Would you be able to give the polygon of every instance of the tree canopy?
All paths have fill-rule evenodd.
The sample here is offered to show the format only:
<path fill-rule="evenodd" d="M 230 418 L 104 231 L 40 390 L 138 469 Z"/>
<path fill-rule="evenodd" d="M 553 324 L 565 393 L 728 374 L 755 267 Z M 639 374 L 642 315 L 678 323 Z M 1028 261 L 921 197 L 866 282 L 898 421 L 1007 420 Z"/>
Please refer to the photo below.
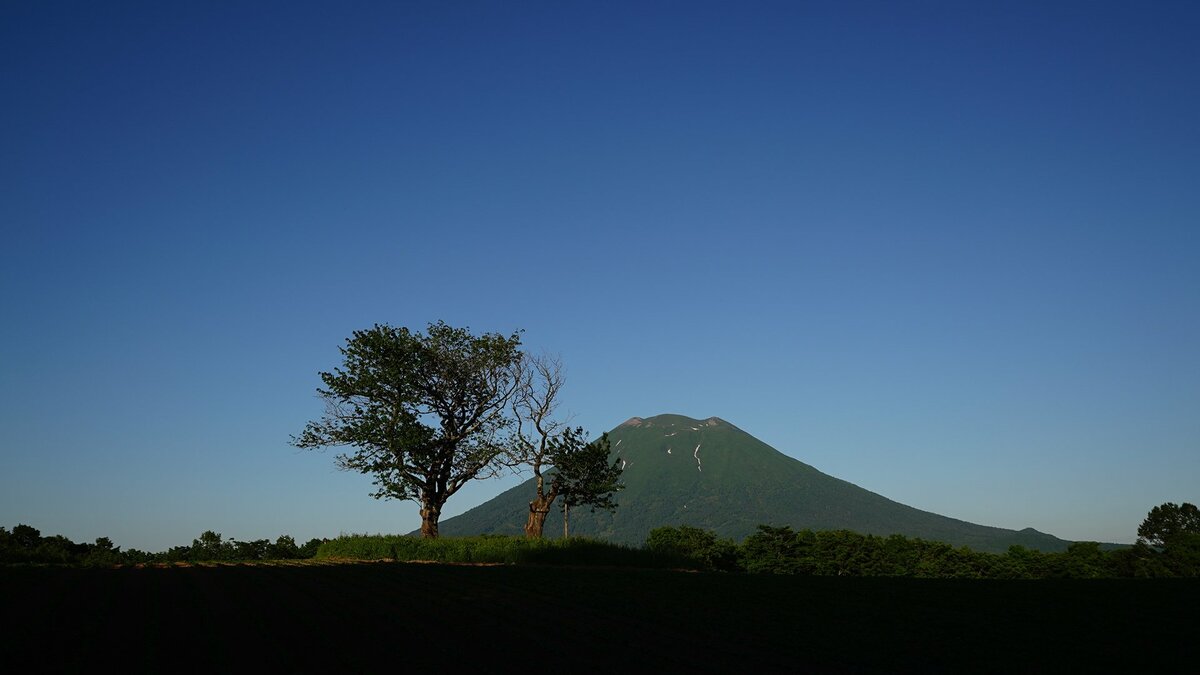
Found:
<path fill-rule="evenodd" d="M 447 499 L 472 479 L 494 477 L 506 466 L 505 455 L 511 450 L 514 425 L 508 406 L 519 384 L 520 331 L 507 336 L 495 333 L 472 334 L 468 328 L 455 328 L 440 321 L 429 325 L 426 334 L 382 324 L 354 332 L 341 349 L 342 366 L 319 374 L 325 386 L 316 390 L 325 403 L 325 414 L 318 420 L 309 422 L 301 434 L 291 439 L 300 448 L 348 447 L 352 449 L 336 457 L 339 468 L 373 475 L 377 488 L 372 497 L 416 501 L 420 505 L 422 537 L 436 537 L 441 510 Z"/>
<path fill-rule="evenodd" d="M 615 493 L 624 488 L 620 481 L 622 470 L 619 459 L 610 462 L 611 446 L 607 433 L 602 434 L 601 438 L 589 443 L 583 443 L 583 428 L 577 428 L 564 435 L 563 442 L 559 444 L 552 456 L 556 471 L 553 478 L 563 499 L 562 506 L 565 514 L 574 506 L 589 506 L 593 512 L 597 509 L 612 511 L 616 508 Z"/>
<path fill-rule="evenodd" d="M 1200 535 L 1200 509 L 1190 503 L 1179 505 L 1169 502 L 1152 508 L 1137 530 L 1139 540 L 1156 547 L 1166 547 L 1184 535 Z"/>

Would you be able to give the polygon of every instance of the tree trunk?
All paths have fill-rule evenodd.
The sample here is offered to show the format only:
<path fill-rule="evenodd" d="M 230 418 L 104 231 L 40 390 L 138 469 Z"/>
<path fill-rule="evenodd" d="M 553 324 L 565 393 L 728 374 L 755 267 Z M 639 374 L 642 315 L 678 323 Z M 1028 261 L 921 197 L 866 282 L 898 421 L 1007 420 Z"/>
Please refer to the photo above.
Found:
<path fill-rule="evenodd" d="M 552 495 L 539 497 L 529 503 L 529 513 L 524 529 L 526 538 L 542 538 L 544 525 L 545 521 L 550 510 L 550 506 L 556 495 Z"/>
<path fill-rule="evenodd" d="M 569 537 L 569 505 L 564 503 L 563 508 L 563 538 L 565 539 Z"/>
<path fill-rule="evenodd" d="M 438 523 L 440 516 L 441 506 L 427 503 L 420 509 L 420 514 L 422 519 L 421 530 L 421 537 L 427 539 L 438 538 Z"/>

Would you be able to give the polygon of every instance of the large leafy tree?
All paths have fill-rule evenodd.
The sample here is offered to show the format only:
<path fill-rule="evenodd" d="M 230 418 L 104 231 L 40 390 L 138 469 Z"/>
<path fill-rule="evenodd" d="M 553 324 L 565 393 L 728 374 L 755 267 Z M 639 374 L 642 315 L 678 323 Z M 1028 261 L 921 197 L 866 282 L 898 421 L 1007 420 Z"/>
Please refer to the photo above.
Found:
<path fill-rule="evenodd" d="M 512 447 L 514 426 L 509 405 L 520 381 L 519 368 L 522 356 L 518 331 L 509 336 L 493 333 L 474 335 L 466 328 L 451 327 L 440 321 L 429 325 L 426 334 L 382 324 L 355 332 L 340 349 L 344 364 L 331 372 L 320 372 L 324 387 L 316 390 L 327 406 L 321 419 L 309 422 L 301 434 L 292 438 L 293 445 L 303 448 L 347 447 L 351 450 L 336 457 L 339 468 L 373 475 L 377 490 L 372 497 L 416 501 L 420 506 L 422 537 L 437 537 L 440 514 L 447 499 L 472 479 L 493 477 L 503 470 Z"/>
<path fill-rule="evenodd" d="M 619 463 L 609 461 L 610 449 L 607 435 L 592 443 L 585 442 L 586 434 L 582 427 L 571 427 L 555 415 L 559 395 L 565 381 L 561 360 L 557 356 L 526 356 L 522 363 L 520 383 L 512 405 L 517 421 L 517 440 L 514 462 L 530 468 L 535 478 L 535 496 L 529 503 L 529 511 L 524 530 L 528 538 L 542 538 L 545 521 L 553 503 L 561 496 L 564 513 L 564 537 L 567 533 L 569 507 L 584 505 L 611 510 L 616 507 L 612 494 L 623 487 L 619 481 L 621 470 Z"/>
<path fill-rule="evenodd" d="M 1138 528 L 1137 533 L 1140 541 L 1156 547 L 1169 547 L 1176 540 L 1185 535 L 1200 535 L 1200 509 L 1195 505 L 1188 503 L 1179 504 L 1165 503 L 1153 508 Z"/>

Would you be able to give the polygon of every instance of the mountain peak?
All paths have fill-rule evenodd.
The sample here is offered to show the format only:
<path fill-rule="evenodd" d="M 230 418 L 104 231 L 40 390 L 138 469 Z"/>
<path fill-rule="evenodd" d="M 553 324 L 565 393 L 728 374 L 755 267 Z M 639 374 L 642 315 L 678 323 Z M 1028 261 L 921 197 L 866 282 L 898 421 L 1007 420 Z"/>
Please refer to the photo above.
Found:
<path fill-rule="evenodd" d="M 613 459 L 621 461 L 623 490 L 614 497 L 621 507 L 614 512 L 572 511 L 571 524 L 577 534 L 595 536 L 630 545 L 640 545 L 654 527 L 683 524 L 713 530 L 719 536 L 740 540 L 754 533 L 759 524 L 819 530 L 847 529 L 882 536 L 897 534 L 967 546 L 980 551 L 1004 552 L 1013 544 L 1045 551 L 1065 549 L 1067 542 L 1031 529 L 1019 532 L 974 524 L 909 507 L 822 472 L 773 448 L 718 416 L 699 419 L 677 414 L 662 414 L 649 417 L 631 417 L 611 432 Z M 441 522 L 440 531 L 447 535 L 493 533 L 520 534 L 536 489 L 532 479 L 471 510 Z"/>
<path fill-rule="evenodd" d="M 729 423 L 720 418 L 714 416 L 702 420 L 689 417 L 684 415 L 667 413 L 646 418 L 636 417 L 631 418 L 619 426 L 667 427 L 681 425 L 700 427 L 704 426 L 711 427 L 722 425 L 731 426 Z"/>

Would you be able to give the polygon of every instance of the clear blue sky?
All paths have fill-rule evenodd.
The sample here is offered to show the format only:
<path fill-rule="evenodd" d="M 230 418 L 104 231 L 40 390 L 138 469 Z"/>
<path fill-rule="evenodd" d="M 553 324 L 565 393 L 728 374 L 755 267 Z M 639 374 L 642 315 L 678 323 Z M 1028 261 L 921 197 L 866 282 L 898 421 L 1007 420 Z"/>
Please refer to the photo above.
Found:
<path fill-rule="evenodd" d="M 381 322 L 421 329 L 438 318 L 479 332 L 523 329 L 528 348 L 561 353 L 570 375 L 563 405 L 596 434 L 636 415 L 720 416 L 816 468 L 917 508 L 1004 528 L 1032 527 L 1066 538 L 1130 542 L 1148 509 L 1165 501 L 1200 503 L 1200 11 L 1193 2 L 333 3 L 72 3 L 17 0 L 0 5 L 0 304 L 0 524 L 159 551 L 210 529 L 241 539 L 410 531 L 419 524 L 415 504 L 371 500 L 369 477 L 336 471 L 332 455 L 294 450 L 287 441 L 322 410 L 314 391 L 351 331 Z M 453 515 L 515 483 L 475 483 L 447 505 Z"/>

